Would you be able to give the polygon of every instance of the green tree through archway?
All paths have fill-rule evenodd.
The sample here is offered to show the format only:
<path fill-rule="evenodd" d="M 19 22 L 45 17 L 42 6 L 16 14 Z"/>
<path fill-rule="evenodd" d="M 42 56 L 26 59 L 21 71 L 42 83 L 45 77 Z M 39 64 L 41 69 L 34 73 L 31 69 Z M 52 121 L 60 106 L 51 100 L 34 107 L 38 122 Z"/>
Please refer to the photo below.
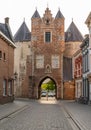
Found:
<path fill-rule="evenodd" d="M 55 90 L 55 85 L 53 81 L 51 80 L 46 83 L 44 83 L 41 85 L 41 89 L 44 90 L 48 91 L 48 92 L 52 90 L 52 91 Z"/>

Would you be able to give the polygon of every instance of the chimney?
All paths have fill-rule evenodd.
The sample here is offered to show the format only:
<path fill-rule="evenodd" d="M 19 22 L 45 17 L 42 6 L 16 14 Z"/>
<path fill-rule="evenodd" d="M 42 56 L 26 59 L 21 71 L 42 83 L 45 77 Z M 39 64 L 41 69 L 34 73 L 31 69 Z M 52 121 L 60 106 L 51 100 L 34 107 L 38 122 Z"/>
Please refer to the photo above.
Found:
<path fill-rule="evenodd" d="M 6 17 L 5 20 L 5 24 L 9 24 L 9 17 Z"/>

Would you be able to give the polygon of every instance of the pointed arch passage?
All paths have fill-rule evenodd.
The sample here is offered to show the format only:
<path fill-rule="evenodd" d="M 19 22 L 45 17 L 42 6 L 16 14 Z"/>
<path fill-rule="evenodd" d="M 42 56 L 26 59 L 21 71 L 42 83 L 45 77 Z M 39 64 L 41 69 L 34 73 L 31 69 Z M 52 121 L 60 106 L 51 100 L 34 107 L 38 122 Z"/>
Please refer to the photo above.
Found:
<path fill-rule="evenodd" d="M 40 82 L 38 88 L 38 98 L 41 99 L 43 97 L 47 97 L 45 98 L 50 97 L 55 97 L 56 99 L 57 94 L 57 90 L 56 81 L 55 83 L 54 79 L 51 79 L 53 78 L 46 76 L 48 77 L 43 78 Z"/>

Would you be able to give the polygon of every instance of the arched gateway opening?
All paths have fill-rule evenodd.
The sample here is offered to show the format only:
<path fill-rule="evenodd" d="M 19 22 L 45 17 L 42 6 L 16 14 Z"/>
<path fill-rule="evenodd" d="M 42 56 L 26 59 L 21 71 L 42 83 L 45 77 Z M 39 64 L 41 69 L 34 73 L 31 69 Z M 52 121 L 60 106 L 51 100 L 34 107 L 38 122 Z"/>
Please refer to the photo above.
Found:
<path fill-rule="evenodd" d="M 57 96 L 57 86 L 55 81 L 53 81 L 55 80 L 50 77 L 46 77 L 42 79 L 39 84 L 38 89 L 39 90 L 38 93 L 38 98 L 41 99 L 42 97 L 46 97 L 47 98 L 52 97 L 56 98 Z"/>

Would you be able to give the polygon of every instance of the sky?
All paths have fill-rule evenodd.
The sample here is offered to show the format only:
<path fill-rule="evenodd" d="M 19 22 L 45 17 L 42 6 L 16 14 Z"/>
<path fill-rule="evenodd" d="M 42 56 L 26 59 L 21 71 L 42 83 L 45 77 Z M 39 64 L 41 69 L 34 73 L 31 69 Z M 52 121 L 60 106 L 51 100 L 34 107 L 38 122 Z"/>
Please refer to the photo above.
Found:
<path fill-rule="evenodd" d="M 88 33 L 89 33 L 87 26 L 85 23 L 86 20 L 91 10 L 91 0 L 0 0 L 0 23 L 4 23 L 4 21 L 5 17 L 9 17 L 9 21 L 10 25 L 13 35 L 15 34 L 21 25 L 25 18 L 25 21 L 30 31 L 31 31 L 31 18 L 34 13 L 37 7 L 37 9 L 41 17 L 43 17 L 44 12 L 47 7 L 48 6 L 51 11 L 53 17 L 55 17 L 57 13 L 59 8 L 61 12 L 65 18 L 65 32 L 71 23 L 73 18 L 73 21 L 79 30 L 82 34 L 83 36 Z"/>

